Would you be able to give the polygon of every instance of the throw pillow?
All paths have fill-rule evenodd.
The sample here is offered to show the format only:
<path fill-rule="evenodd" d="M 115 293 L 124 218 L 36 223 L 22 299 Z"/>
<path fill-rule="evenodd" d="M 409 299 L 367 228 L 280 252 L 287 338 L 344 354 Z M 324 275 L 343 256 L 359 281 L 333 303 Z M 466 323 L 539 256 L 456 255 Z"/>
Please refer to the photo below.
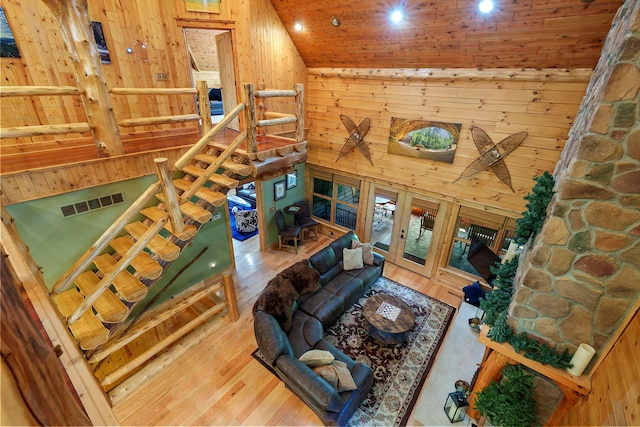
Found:
<path fill-rule="evenodd" d="M 352 249 L 358 248 L 358 247 L 362 248 L 363 263 L 367 265 L 373 265 L 373 248 L 371 243 L 363 243 L 352 239 Z"/>
<path fill-rule="evenodd" d="M 258 226 L 257 211 L 255 210 L 237 210 L 232 212 L 235 219 L 237 231 L 245 233 L 252 232 L 256 230 Z"/>
<path fill-rule="evenodd" d="M 311 368 L 323 365 L 327 365 L 333 362 L 335 358 L 331 352 L 324 350 L 309 350 L 300 356 L 299 359 L 300 361 Z"/>
<path fill-rule="evenodd" d="M 346 270 L 362 269 L 364 267 L 363 260 L 362 252 L 362 248 L 351 249 L 345 248 L 343 250 L 343 269 Z"/>
<path fill-rule="evenodd" d="M 333 387 L 339 392 L 355 390 L 357 386 L 345 362 L 334 360 L 331 364 L 319 366 L 312 369 Z"/>

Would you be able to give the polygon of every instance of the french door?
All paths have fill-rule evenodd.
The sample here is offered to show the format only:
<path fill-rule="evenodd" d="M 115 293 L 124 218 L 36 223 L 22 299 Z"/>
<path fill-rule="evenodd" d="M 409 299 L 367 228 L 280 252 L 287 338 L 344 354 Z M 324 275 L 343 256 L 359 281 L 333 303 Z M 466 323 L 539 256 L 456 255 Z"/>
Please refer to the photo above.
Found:
<path fill-rule="evenodd" d="M 379 185 L 372 185 L 369 196 L 369 212 L 367 219 L 368 240 L 372 243 L 376 251 L 385 256 L 388 261 L 428 277 L 431 275 L 441 234 L 440 231 L 444 222 L 447 203 L 421 195 L 402 190 L 393 189 Z"/>

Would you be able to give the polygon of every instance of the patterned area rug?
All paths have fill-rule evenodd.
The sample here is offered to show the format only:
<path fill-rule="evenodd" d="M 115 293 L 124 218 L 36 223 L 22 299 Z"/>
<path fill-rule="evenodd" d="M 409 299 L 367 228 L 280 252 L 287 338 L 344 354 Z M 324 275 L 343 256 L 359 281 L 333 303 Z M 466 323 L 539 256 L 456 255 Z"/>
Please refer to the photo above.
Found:
<path fill-rule="evenodd" d="M 411 412 L 455 312 L 455 308 L 381 276 L 339 320 L 335 325 L 326 331 L 325 338 L 354 360 L 361 362 L 370 366 L 374 374 L 374 384 L 369 394 L 348 422 L 352 426 L 372 425 L 383 426 L 397 426 L 406 425 Z M 415 316 L 415 323 L 408 335 L 407 342 L 405 346 L 383 345 L 368 336 L 368 329 L 363 314 L 362 308 L 367 298 L 377 294 L 387 294 L 401 298 L 413 309 Z M 262 362 L 260 352 L 255 350 L 254 357 Z"/>

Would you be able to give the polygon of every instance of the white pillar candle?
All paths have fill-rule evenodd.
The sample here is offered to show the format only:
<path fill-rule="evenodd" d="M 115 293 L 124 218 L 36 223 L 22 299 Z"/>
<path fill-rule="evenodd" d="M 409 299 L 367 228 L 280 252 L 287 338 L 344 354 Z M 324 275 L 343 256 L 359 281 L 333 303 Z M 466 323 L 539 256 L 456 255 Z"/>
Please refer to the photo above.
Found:
<path fill-rule="evenodd" d="M 509 261 L 511 261 L 515 256 L 518 245 L 515 241 L 512 240 L 509 245 L 508 249 L 504 257 L 503 258 L 502 263 Z"/>
<path fill-rule="evenodd" d="M 573 367 L 568 369 L 568 371 L 571 375 L 578 376 L 582 375 L 583 372 L 595 353 L 595 349 L 589 345 L 581 343 L 578 348 L 571 360 Z"/>

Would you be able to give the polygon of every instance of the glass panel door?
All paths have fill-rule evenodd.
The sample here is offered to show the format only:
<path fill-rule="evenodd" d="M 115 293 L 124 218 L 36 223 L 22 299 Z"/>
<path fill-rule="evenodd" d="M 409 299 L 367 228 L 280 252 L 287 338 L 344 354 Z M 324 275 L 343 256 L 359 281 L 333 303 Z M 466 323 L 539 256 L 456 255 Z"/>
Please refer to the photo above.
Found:
<path fill-rule="evenodd" d="M 388 190 L 382 188 L 376 187 L 373 194 L 374 201 L 373 206 L 373 211 L 370 215 L 372 218 L 370 232 L 370 240 L 374 247 L 387 257 L 393 243 L 395 213 L 398 199 L 398 193 Z"/>
<path fill-rule="evenodd" d="M 424 266 L 426 263 L 427 255 L 429 251 L 433 237 L 436 217 L 438 210 L 438 204 L 415 198 L 412 198 L 408 212 L 406 231 L 404 238 L 404 249 L 402 255 L 402 259 Z"/>

